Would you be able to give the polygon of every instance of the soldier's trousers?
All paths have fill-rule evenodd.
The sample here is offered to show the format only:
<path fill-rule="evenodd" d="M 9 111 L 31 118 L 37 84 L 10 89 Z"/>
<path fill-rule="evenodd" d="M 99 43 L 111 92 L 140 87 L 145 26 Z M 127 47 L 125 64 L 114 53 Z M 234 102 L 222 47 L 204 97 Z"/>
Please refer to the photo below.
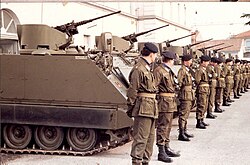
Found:
<path fill-rule="evenodd" d="M 210 113 L 211 115 L 212 111 L 212 110 L 214 106 L 215 101 L 216 89 L 215 87 L 210 87 L 210 92 L 208 100 L 208 104 L 207 113 L 209 114 Z"/>
<path fill-rule="evenodd" d="M 233 89 L 234 95 L 237 95 L 240 90 L 239 88 L 240 86 L 240 79 L 235 79 L 234 84 L 234 85 Z"/>
<path fill-rule="evenodd" d="M 220 87 L 216 87 L 216 92 L 215 99 L 215 103 L 217 106 L 221 104 L 222 103 L 222 99 L 223 93 L 224 88 Z"/>
<path fill-rule="evenodd" d="M 178 122 L 180 131 L 182 129 L 186 129 L 187 121 L 188 118 L 192 107 L 192 101 L 186 100 L 180 100 L 180 105 L 178 113 L 179 117 Z"/>
<path fill-rule="evenodd" d="M 134 118 L 133 135 L 133 140 L 131 152 L 132 162 L 137 163 L 145 162 L 149 162 L 152 155 L 153 150 L 153 146 L 155 137 L 155 119 L 146 117 L 137 116 Z"/>
<path fill-rule="evenodd" d="M 207 109 L 208 105 L 208 94 L 210 93 L 205 93 L 205 92 L 203 93 L 197 93 L 197 104 L 196 115 L 196 119 L 203 119 L 204 117 L 204 115 Z"/>
<path fill-rule="evenodd" d="M 226 83 L 226 87 L 224 88 L 223 97 L 228 98 L 230 95 L 232 88 L 230 83 Z"/>
<path fill-rule="evenodd" d="M 156 135 L 157 141 L 156 139 L 156 144 L 159 145 L 168 146 L 170 141 L 170 139 L 169 138 L 172 126 L 173 116 L 173 112 L 159 112 L 158 117 L 157 128 Z"/>

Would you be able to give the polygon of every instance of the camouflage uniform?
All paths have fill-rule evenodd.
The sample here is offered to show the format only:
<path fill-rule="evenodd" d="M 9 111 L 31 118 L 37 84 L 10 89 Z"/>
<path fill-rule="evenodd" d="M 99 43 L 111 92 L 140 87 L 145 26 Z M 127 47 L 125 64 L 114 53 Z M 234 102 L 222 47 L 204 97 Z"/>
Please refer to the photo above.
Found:
<path fill-rule="evenodd" d="M 219 108 L 222 102 L 223 92 L 223 91 L 225 87 L 225 76 L 223 70 L 221 65 L 220 67 L 219 63 L 216 67 L 215 65 L 215 71 L 217 74 L 217 85 L 216 89 L 215 102 L 215 112 L 222 112 L 220 108 Z"/>
<path fill-rule="evenodd" d="M 225 64 L 224 68 L 225 80 L 225 86 L 223 96 L 223 105 L 225 105 L 227 101 L 230 101 L 230 95 L 233 85 L 234 82 L 233 77 L 233 72 L 231 66 L 230 66 L 226 64 Z"/>
<path fill-rule="evenodd" d="M 195 79 L 197 87 L 196 93 L 197 99 L 197 104 L 196 117 L 197 121 L 202 121 L 204 119 L 204 115 L 207 109 L 208 105 L 209 87 L 209 81 L 207 72 L 205 67 L 201 66 L 196 70 L 195 75 Z"/>
<path fill-rule="evenodd" d="M 170 138 L 169 140 L 170 133 L 172 126 L 173 112 L 177 111 L 176 99 L 175 92 L 175 88 L 176 86 L 174 82 L 174 74 L 170 68 L 166 65 L 162 64 L 156 68 L 154 72 L 155 77 L 156 79 L 156 83 L 159 89 L 159 96 L 158 105 L 159 111 L 157 131 L 157 139 L 156 144 L 158 145 L 169 146 Z"/>
<path fill-rule="evenodd" d="M 180 135 L 179 133 L 179 137 L 182 133 L 183 135 L 186 131 L 187 125 L 187 120 L 189 116 L 192 106 L 192 102 L 194 99 L 194 93 L 192 87 L 192 76 L 189 68 L 183 65 L 181 65 L 183 66 L 179 69 L 177 77 L 180 89 L 178 99 L 179 97 L 180 102 L 179 113 L 179 120 L 178 120 Z"/>
<path fill-rule="evenodd" d="M 234 98 L 238 98 L 238 95 L 240 90 L 239 87 L 241 86 L 239 86 L 241 78 L 240 75 L 241 70 L 240 72 L 240 66 L 236 64 L 234 64 L 233 68 L 234 82 L 233 93 L 234 91 Z"/>
<path fill-rule="evenodd" d="M 207 114 L 207 118 L 209 116 L 213 116 L 212 113 L 215 101 L 216 88 L 217 84 L 217 72 L 216 74 L 215 69 L 213 65 L 208 65 L 207 69 L 206 67 L 209 79 L 209 83 L 210 91 L 208 102 Z"/>
<path fill-rule="evenodd" d="M 129 88 L 127 92 L 128 100 L 128 105 L 132 107 L 132 115 L 134 118 L 133 136 L 134 140 L 132 144 L 131 155 L 133 163 L 137 164 L 143 162 L 149 162 L 152 155 L 153 150 L 153 146 L 155 134 L 155 120 L 158 116 L 158 111 L 157 102 L 155 98 L 156 88 L 154 76 L 151 71 L 150 66 L 144 58 L 140 58 L 137 64 L 133 68 L 130 73 L 129 78 L 130 84 Z"/>

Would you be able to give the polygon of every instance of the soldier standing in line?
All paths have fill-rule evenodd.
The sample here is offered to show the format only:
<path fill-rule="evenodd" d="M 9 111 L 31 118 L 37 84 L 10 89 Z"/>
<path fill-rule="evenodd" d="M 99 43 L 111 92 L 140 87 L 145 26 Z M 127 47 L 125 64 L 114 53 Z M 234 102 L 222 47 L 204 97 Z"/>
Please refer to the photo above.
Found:
<path fill-rule="evenodd" d="M 190 138 L 194 137 L 193 135 L 188 133 L 187 130 L 187 120 L 189 116 L 192 107 L 192 103 L 194 99 L 194 93 L 192 87 L 193 83 L 192 80 L 192 76 L 190 72 L 190 67 L 192 63 L 192 56 L 190 55 L 183 55 L 182 58 L 182 67 L 179 69 L 177 77 L 179 86 L 180 89 L 179 94 L 180 105 L 178 114 L 179 116 L 178 125 L 179 123 L 179 133 L 178 140 L 183 141 L 190 141 L 189 137 Z"/>
<path fill-rule="evenodd" d="M 244 75 L 244 71 L 245 69 L 244 64 L 244 60 L 241 60 L 240 66 L 241 74 L 240 73 L 241 77 L 240 84 L 239 83 L 240 87 L 240 93 L 245 93 L 245 91 L 243 89 Z"/>
<path fill-rule="evenodd" d="M 175 75 L 171 68 L 174 64 L 174 60 L 176 57 L 175 53 L 168 51 L 166 51 L 162 53 L 163 59 L 163 63 L 157 67 L 154 71 L 154 73 L 159 94 L 158 105 L 159 112 L 158 119 L 156 135 L 157 140 L 156 141 L 156 145 L 157 145 L 159 149 L 158 158 L 159 161 L 168 162 L 172 162 L 172 159 L 169 157 L 178 157 L 180 156 L 179 152 L 176 152 L 169 147 L 170 139 L 170 134 L 172 126 L 173 114 L 173 113 L 177 111 L 176 95 L 175 94 L 176 85 L 174 81 Z"/>
<path fill-rule="evenodd" d="M 156 96 L 157 88 L 155 84 L 155 80 L 152 69 L 151 70 L 151 65 L 155 60 L 158 49 L 153 43 L 145 43 L 143 48 L 141 52 L 142 57 L 138 61 L 138 62 L 133 68 L 130 73 L 129 78 L 130 84 L 129 88 L 127 92 L 128 102 L 128 109 L 127 113 L 129 117 L 134 117 L 133 136 L 133 141 L 131 151 L 132 165 L 148 165 L 153 152 L 153 147 L 155 136 L 155 122 L 158 115 L 158 111 L 157 102 L 155 98 Z"/>
<path fill-rule="evenodd" d="M 233 89 L 234 95 L 234 99 L 239 99 L 240 94 L 239 96 L 238 93 L 239 95 L 239 91 L 240 75 L 240 60 L 238 59 L 236 59 L 233 66 L 234 80 L 234 85 Z"/>
<path fill-rule="evenodd" d="M 247 89 L 247 84 L 248 74 L 247 76 L 248 69 L 247 62 L 248 64 L 247 60 L 244 60 L 244 67 L 243 80 L 243 91 L 245 92 L 249 91 Z"/>
<path fill-rule="evenodd" d="M 217 84 L 217 75 L 215 71 L 215 68 L 214 68 L 217 64 L 217 59 L 216 57 L 212 57 L 210 62 L 206 69 L 207 69 L 207 70 L 209 81 L 210 92 L 208 101 L 208 105 L 206 118 L 214 119 L 218 116 L 212 114 L 213 109 L 215 101 L 216 88 Z"/>
<path fill-rule="evenodd" d="M 205 127 L 209 125 L 204 122 L 204 115 L 207 109 L 208 105 L 209 87 L 209 80 L 206 68 L 208 66 L 210 59 L 210 57 L 206 55 L 202 55 L 200 58 L 201 60 L 199 68 L 196 70 L 195 75 L 195 80 L 197 87 L 196 91 L 197 101 L 196 117 L 197 121 L 196 128 L 205 129 L 207 128 Z"/>
<path fill-rule="evenodd" d="M 235 102 L 234 101 L 230 99 L 230 94 L 232 89 L 232 85 L 234 81 L 233 78 L 233 72 L 231 67 L 233 62 L 234 61 L 230 58 L 227 58 L 225 63 L 224 66 L 224 71 L 223 69 L 225 76 L 225 86 L 223 94 L 223 104 L 221 105 L 225 106 L 229 106 L 230 104 L 227 103 Z"/>
<path fill-rule="evenodd" d="M 215 67 L 215 71 L 217 74 L 217 83 L 215 99 L 215 108 L 214 112 L 221 113 L 224 111 L 220 107 L 222 100 L 221 102 L 223 95 L 223 91 L 225 87 L 225 77 L 222 67 L 224 60 L 223 58 L 218 58 L 217 61 L 217 65 Z"/>

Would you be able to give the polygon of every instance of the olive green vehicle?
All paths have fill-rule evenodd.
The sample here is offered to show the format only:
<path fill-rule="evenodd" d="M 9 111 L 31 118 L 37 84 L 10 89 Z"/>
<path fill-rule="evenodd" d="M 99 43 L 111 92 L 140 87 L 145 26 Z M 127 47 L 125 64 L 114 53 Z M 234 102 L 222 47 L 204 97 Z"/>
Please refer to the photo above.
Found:
<path fill-rule="evenodd" d="M 107 33 L 100 38 L 98 46 L 103 47 L 103 51 L 87 52 L 81 47 L 70 47 L 73 35 L 78 33 L 77 26 L 120 12 L 116 12 L 110 14 L 89 20 L 76 23 L 73 22 L 52 28 L 46 25 L 31 24 L 21 25 L 17 27 L 19 41 L 21 49 L 19 54 L 6 54 L 2 53 L 0 56 L 0 97 L 1 145 L 1 152 L 24 153 L 35 153 L 76 154 L 80 153 L 82 155 L 95 153 L 126 142 L 130 139 L 130 132 L 134 121 L 126 115 L 127 108 L 126 103 L 126 92 L 128 84 L 125 78 L 118 67 L 113 67 L 111 54 L 107 51 L 112 40 Z M 67 39 L 65 33 L 68 35 Z"/>

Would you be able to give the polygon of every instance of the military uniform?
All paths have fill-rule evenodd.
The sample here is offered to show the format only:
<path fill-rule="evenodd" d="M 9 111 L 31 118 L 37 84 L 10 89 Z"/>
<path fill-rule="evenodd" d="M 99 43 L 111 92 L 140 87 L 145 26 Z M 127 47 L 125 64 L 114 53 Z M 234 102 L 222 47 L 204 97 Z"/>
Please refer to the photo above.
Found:
<path fill-rule="evenodd" d="M 223 61 L 223 59 L 219 58 L 218 59 L 218 63 L 217 61 L 218 65 L 216 66 L 215 67 L 215 71 L 217 74 L 217 84 L 216 88 L 215 103 L 215 112 L 221 113 L 224 110 L 220 109 L 221 102 L 222 104 L 223 91 L 225 87 L 225 76 L 221 65 L 220 65 Z"/>
<path fill-rule="evenodd" d="M 179 133 L 178 140 L 190 141 L 189 140 L 187 132 L 187 120 L 189 116 L 192 107 L 192 103 L 194 99 L 194 92 L 192 88 L 193 83 L 192 82 L 192 76 L 190 72 L 190 69 L 184 65 L 181 65 L 183 66 L 179 69 L 177 77 L 180 90 L 179 93 L 178 97 L 180 102 L 179 111 L 178 115 L 179 115 L 178 123 L 179 125 Z M 183 56 L 183 58 L 184 58 L 189 56 L 186 61 L 188 61 L 188 59 L 193 59 L 188 55 Z"/>
<path fill-rule="evenodd" d="M 245 59 L 244 63 L 244 67 L 243 78 L 243 86 L 242 84 L 243 88 L 243 91 L 246 92 L 247 92 L 248 80 L 248 72 L 247 74 L 248 70 L 247 62 Z"/>
<path fill-rule="evenodd" d="M 167 155 L 160 153 L 158 155 L 158 160 L 166 162 L 171 162 L 171 160 L 166 159 L 168 156 L 173 157 L 177 157 L 181 155 L 175 152 L 169 147 L 170 139 L 170 132 L 172 127 L 173 113 L 178 110 L 177 109 L 175 90 L 176 86 L 174 80 L 175 75 L 174 74 L 170 67 L 164 62 L 162 64 L 157 67 L 154 71 L 155 78 L 156 80 L 156 84 L 158 88 L 159 95 L 158 100 L 158 106 L 159 112 L 157 125 L 156 138 L 157 138 L 156 143 L 158 147 L 164 146 L 164 150 Z M 175 56 L 173 52 L 172 52 L 167 51 L 162 53 L 163 57 L 168 59 L 171 60 L 175 59 Z"/>
<path fill-rule="evenodd" d="M 208 102 L 207 114 L 207 118 L 215 118 L 215 115 L 212 114 L 215 101 L 216 88 L 217 84 L 217 72 L 216 74 L 214 66 L 210 64 L 209 66 L 208 64 L 207 71 L 209 80 L 209 84 L 210 90 Z M 215 62 L 217 61 L 212 61 Z"/>
<path fill-rule="evenodd" d="M 197 99 L 197 104 L 196 115 L 197 123 L 196 127 L 199 128 L 205 128 L 206 125 L 203 120 L 204 119 L 204 115 L 207 109 L 208 105 L 209 87 L 209 81 L 207 72 L 205 67 L 201 66 L 196 70 L 195 75 L 195 80 L 197 87 L 196 93 Z"/>
<path fill-rule="evenodd" d="M 224 65 L 224 71 L 223 69 L 225 76 L 225 86 L 223 94 L 223 105 L 226 106 L 229 104 L 226 102 L 231 102 L 230 96 L 234 81 L 233 78 L 233 72 L 231 66 L 230 66 L 227 64 Z M 227 63 L 233 60 L 231 59 L 227 59 L 226 62 Z"/>
<path fill-rule="evenodd" d="M 153 150 L 153 146 L 155 134 L 155 121 L 158 116 L 158 111 L 157 102 L 155 98 L 157 89 L 155 84 L 155 80 L 152 70 L 151 72 L 150 64 L 142 57 L 141 57 L 131 71 L 129 77 L 130 84 L 129 88 L 127 92 L 128 102 L 128 106 L 129 110 L 128 111 L 132 110 L 131 115 L 134 119 L 133 136 L 133 140 L 131 152 L 132 162 L 134 165 L 141 164 L 143 161 L 146 165 L 149 162 L 152 155 Z M 155 53 L 156 53 L 157 47 L 153 46 Z M 152 42 L 149 46 L 151 46 Z M 145 47 L 149 45 L 145 45 Z"/>
<path fill-rule="evenodd" d="M 243 89 L 244 79 L 245 65 L 244 67 L 243 61 L 241 61 L 240 70 L 241 70 L 240 74 L 240 78 L 241 78 L 239 86 L 241 87 L 239 87 L 240 89 L 240 93 L 245 93 Z"/>
<path fill-rule="evenodd" d="M 239 98 L 239 91 L 240 89 L 239 90 L 240 79 L 241 81 L 240 74 L 240 66 L 236 63 L 240 63 L 240 60 L 236 59 L 235 61 L 235 65 L 234 63 L 233 67 L 234 83 L 233 91 L 234 93 L 234 98 L 237 99 Z"/>

